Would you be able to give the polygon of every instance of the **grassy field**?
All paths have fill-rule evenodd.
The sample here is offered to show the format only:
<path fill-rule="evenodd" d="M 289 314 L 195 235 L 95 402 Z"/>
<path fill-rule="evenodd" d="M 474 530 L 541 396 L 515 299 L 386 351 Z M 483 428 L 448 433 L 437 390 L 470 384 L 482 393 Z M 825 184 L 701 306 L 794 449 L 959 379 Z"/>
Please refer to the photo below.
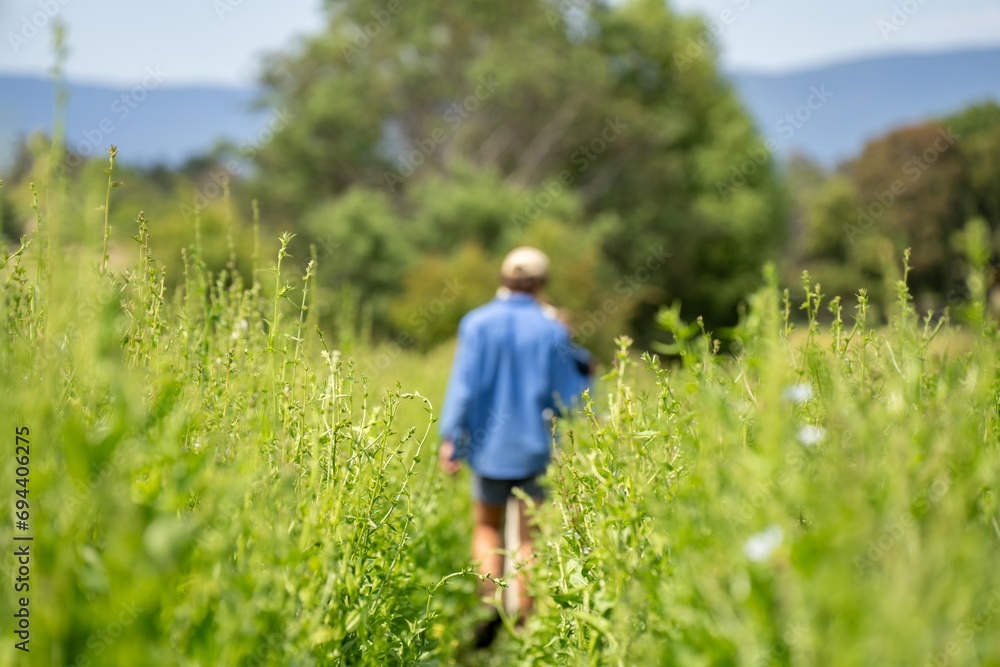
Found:
<path fill-rule="evenodd" d="M 491 653 L 468 651 L 478 583 L 468 559 L 470 518 L 466 478 L 446 479 L 435 469 L 436 417 L 452 353 L 447 345 L 424 356 L 321 335 L 308 307 L 315 292 L 311 270 L 294 276 L 287 257 L 255 258 L 254 280 L 207 272 L 196 244 L 187 255 L 180 291 L 167 295 L 140 216 L 128 269 L 108 269 L 99 228 L 91 234 L 89 251 L 59 245 L 59 220 L 40 205 L 37 230 L 3 265 L 0 413 L 7 442 L 0 485 L 10 513 L 0 529 L 9 579 L 0 601 L 0 665 L 296 665 L 479 664 L 506 665 L 1000 665 L 1000 528 L 997 517 L 999 363 L 996 330 L 973 302 L 970 327 L 960 332 L 917 317 L 903 285 L 890 325 L 867 322 L 864 310 L 842 314 L 811 291 L 801 312 L 773 283 L 753 296 L 732 357 L 714 354 L 712 340 L 668 315 L 660 323 L 677 334 L 677 354 L 670 363 L 630 350 L 627 339 L 579 415 L 561 424 L 559 449 L 547 479 L 552 500 L 535 510 L 541 533 L 532 579 L 538 611 L 521 634 L 504 633 Z M 14 592 L 22 564 L 30 588 Z M 27 565 L 10 554 L 29 544 Z"/>

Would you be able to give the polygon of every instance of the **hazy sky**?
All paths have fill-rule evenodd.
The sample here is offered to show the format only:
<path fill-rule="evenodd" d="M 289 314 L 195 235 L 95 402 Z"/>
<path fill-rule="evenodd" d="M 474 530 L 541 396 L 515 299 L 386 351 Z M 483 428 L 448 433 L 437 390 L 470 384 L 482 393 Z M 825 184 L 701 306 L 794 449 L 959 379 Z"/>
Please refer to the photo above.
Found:
<path fill-rule="evenodd" d="M 0 72 L 43 73 L 51 66 L 50 16 L 56 14 L 69 26 L 69 76 L 78 81 L 128 83 L 139 82 L 148 66 L 166 73 L 168 84 L 207 83 L 249 84 L 255 80 L 261 53 L 286 47 L 299 35 L 321 30 L 320 0 L 175 0 L 162 2 L 129 0 L 0 0 Z M 672 4 L 682 11 L 699 11 L 718 22 L 725 66 L 739 69 L 786 70 L 877 53 L 1000 45 L 1000 0 L 673 0 Z"/>

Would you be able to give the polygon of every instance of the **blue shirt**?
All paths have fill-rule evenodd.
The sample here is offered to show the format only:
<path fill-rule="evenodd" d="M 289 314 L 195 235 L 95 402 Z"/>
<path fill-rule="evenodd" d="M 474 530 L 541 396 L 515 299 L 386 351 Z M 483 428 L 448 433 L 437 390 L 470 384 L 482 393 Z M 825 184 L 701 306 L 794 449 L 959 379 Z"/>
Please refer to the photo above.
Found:
<path fill-rule="evenodd" d="M 506 297 L 499 297 L 467 314 L 460 323 L 457 349 L 442 413 L 440 432 L 443 439 L 454 441 L 457 458 L 465 458 L 478 475 L 498 479 L 520 479 L 543 473 L 551 456 L 551 417 L 576 401 L 587 386 L 587 377 L 579 371 L 578 360 L 589 355 L 571 342 L 566 326 L 544 313 L 540 304 L 530 294 L 514 293 Z"/>

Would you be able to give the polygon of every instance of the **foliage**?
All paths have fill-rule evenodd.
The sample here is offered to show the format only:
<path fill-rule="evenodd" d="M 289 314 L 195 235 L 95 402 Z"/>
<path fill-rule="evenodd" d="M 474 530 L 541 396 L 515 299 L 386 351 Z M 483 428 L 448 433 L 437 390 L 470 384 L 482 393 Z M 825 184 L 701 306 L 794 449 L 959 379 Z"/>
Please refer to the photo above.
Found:
<path fill-rule="evenodd" d="M 518 193 L 492 169 L 475 170 L 465 166 L 447 177 L 432 175 L 414 184 L 412 197 L 416 207 L 405 233 L 419 249 L 428 253 L 446 253 L 470 241 L 493 250 L 516 245 L 520 240 L 521 228 L 512 221 L 511 211 L 516 210 L 522 201 L 538 193 Z M 576 220 L 580 219 L 579 206 L 573 197 L 566 195 L 553 202 L 552 215 L 572 216 Z"/>
<path fill-rule="evenodd" d="M 737 301 L 758 278 L 758 263 L 774 254 L 784 235 L 784 202 L 773 167 L 750 159 L 761 143 L 748 117 L 717 71 L 714 49 L 704 38 L 711 33 L 700 20 L 680 17 L 660 1 L 634 0 L 624 3 L 582 2 L 567 6 L 539 0 L 526 0 L 487 7 L 467 1 L 434 8 L 372 0 L 327 2 L 328 29 L 271 58 L 265 76 L 266 102 L 295 116 L 257 156 L 264 211 L 284 228 L 293 228 L 300 217 L 359 188 L 380 189 L 390 196 L 408 241 L 426 254 L 443 254 L 473 242 L 493 258 L 522 243 L 539 218 L 557 218 L 566 224 L 565 244 L 612 216 L 619 222 L 603 239 L 599 273 L 612 273 L 612 283 L 633 273 L 646 263 L 650 243 L 665 246 L 672 257 L 649 279 L 648 306 L 633 310 L 631 325 L 644 340 L 654 335 L 644 323 L 657 306 L 677 299 L 712 322 L 734 321 Z M 372 285 L 363 298 L 380 300 L 387 292 Z"/>
<path fill-rule="evenodd" d="M 903 266 L 888 329 L 874 328 L 864 292 L 852 316 L 805 276 L 804 329 L 795 331 L 789 294 L 780 292 L 772 270 L 734 334 L 737 354 L 726 358 L 701 322 L 686 324 L 675 307 L 657 319 L 674 336 L 675 367 L 646 354 L 639 365 L 622 337 L 611 372 L 596 385 L 581 413 L 559 424 L 560 445 L 547 479 L 551 499 L 533 511 L 540 533 L 530 577 L 538 608 L 522 631 L 506 633 L 489 654 L 468 653 L 477 584 L 468 561 L 469 507 L 462 480 L 444 480 L 434 468 L 433 414 L 444 390 L 449 349 L 424 356 L 359 347 L 350 356 L 315 330 L 315 264 L 300 275 L 289 269 L 289 235 L 283 235 L 273 270 L 242 276 L 207 270 L 197 240 L 188 252 L 176 298 L 166 299 L 164 274 L 151 249 L 151 225 L 138 215 L 130 259 L 122 269 L 100 259 L 107 227 L 41 194 L 36 227 L 3 261 L 0 414 L 12 448 L 15 426 L 30 428 L 30 473 L 17 483 L 15 456 L 5 457 L 2 490 L 9 500 L 22 488 L 29 506 L 31 658 L 41 664 L 288 665 L 480 664 L 513 665 L 625 664 L 722 665 L 994 664 L 1000 649 L 1000 574 L 993 565 L 999 536 L 996 480 L 1000 471 L 1000 370 L 996 327 L 985 314 L 985 283 L 975 271 L 967 280 L 972 328 L 963 332 L 914 312 Z M 983 222 L 961 236 L 970 266 L 989 260 L 989 229 Z M 12 619 L 17 601 L 10 594 L 0 599 L 0 615 Z M 9 640 L 0 646 L 4 665 L 22 657 Z M 0 530 L 5 543 L 24 533 L 9 520 Z"/>
<path fill-rule="evenodd" d="M 153 231 L 150 241 L 152 251 L 161 263 L 174 269 L 167 275 L 167 286 L 172 290 L 181 274 L 182 253 L 194 236 L 199 236 L 202 262 L 213 271 L 235 267 L 246 281 L 253 269 L 252 211 L 244 181 L 210 158 L 198 160 L 174 172 L 161 166 L 142 168 L 128 167 L 128 154 L 123 151 L 115 168 L 114 206 L 109 209 L 111 263 L 123 269 L 131 257 L 131 239 L 135 230 L 135 218 L 142 210 Z M 11 171 L 6 189 L 0 191 L 0 221 L 7 239 L 13 241 L 32 230 L 36 223 L 29 183 L 44 185 L 45 199 L 77 223 L 60 230 L 65 242 L 78 245 L 86 239 L 86 229 L 102 225 L 104 198 L 98 187 L 108 179 L 103 160 L 86 158 L 68 151 L 53 156 L 48 137 L 37 135 L 28 139 L 21 147 L 18 162 Z M 278 246 L 270 240 L 269 227 L 265 226 L 265 250 L 269 253 Z"/>
<path fill-rule="evenodd" d="M 303 227 L 313 238 L 317 238 L 323 261 L 319 276 L 325 286 L 332 290 L 349 287 L 367 298 L 394 293 L 414 248 L 403 232 L 403 224 L 392 209 L 383 193 L 357 188 L 350 191 L 340 198 L 320 205 L 305 216 Z M 372 309 L 382 305 L 374 302 Z"/>
<path fill-rule="evenodd" d="M 971 220 L 982 219 L 990 230 L 992 251 L 1000 250 L 1000 205 L 996 194 L 1000 168 L 995 152 L 1000 130 L 1000 104 L 984 103 L 938 121 L 896 129 L 870 142 L 859 156 L 828 177 L 818 188 L 797 197 L 804 214 L 804 241 L 797 260 L 789 264 L 789 274 L 807 267 L 830 293 L 849 299 L 858 285 L 868 288 L 873 304 L 884 311 L 893 301 L 895 276 L 882 270 L 889 258 L 897 256 L 906 247 L 912 248 L 913 267 L 910 283 L 922 311 L 957 305 L 952 296 L 963 289 L 961 232 Z"/>
<path fill-rule="evenodd" d="M 390 315 L 404 346 L 413 345 L 425 349 L 455 336 L 461 318 L 468 312 L 493 298 L 497 282 L 496 262 L 477 244 L 468 243 L 448 256 L 438 255 L 425 256 L 409 269 L 403 280 L 403 289 L 391 304 Z"/>
<path fill-rule="evenodd" d="M 962 277 L 949 272 L 962 256 L 952 249 L 951 237 L 963 226 L 971 212 L 964 208 L 962 198 L 968 187 L 958 150 L 952 150 L 957 139 L 949 135 L 944 127 L 932 123 L 892 132 L 883 139 L 871 142 L 850 169 L 859 194 L 861 206 L 881 237 L 889 239 L 895 248 L 913 247 L 914 270 L 912 278 L 914 289 L 923 290 L 954 282 Z M 851 243 L 864 244 L 865 238 L 850 238 Z"/>
<path fill-rule="evenodd" d="M 1000 157 L 996 149 L 1000 142 L 1000 105 L 995 102 L 987 102 L 967 109 L 951 117 L 948 121 L 948 127 L 961 139 L 962 155 L 968 176 L 970 205 L 987 221 L 995 234 L 1000 227 L 1000 195 L 997 191 L 996 184 L 1000 174 Z M 995 238 L 994 245 L 1000 246 Z"/>
<path fill-rule="evenodd" d="M 576 341 L 608 360 L 614 352 L 613 335 L 628 328 L 631 317 L 642 304 L 653 300 L 655 294 L 648 285 L 650 271 L 619 279 L 601 259 L 602 243 L 615 221 L 592 227 L 584 233 L 574 234 L 567 224 L 557 219 L 540 217 L 525 234 L 522 241 L 545 251 L 551 258 L 551 280 L 541 297 L 560 309 Z M 424 350 L 454 337 L 462 315 L 492 299 L 498 284 L 498 269 L 503 256 L 489 254 L 477 243 L 468 243 L 446 256 L 437 254 L 424 256 L 409 269 L 403 280 L 403 289 L 391 302 L 390 318 L 399 333 L 397 339 L 405 345 L 415 344 Z M 661 257 L 653 251 L 651 258 Z"/>
<path fill-rule="evenodd" d="M 58 208 L 43 210 L 42 221 L 21 251 L 4 261 L 3 340 L 0 349 L 4 380 L 24 389 L 4 394 L 5 427 L 28 425 L 31 437 L 30 496 L 32 535 L 32 657 L 45 664 L 69 664 L 81 659 L 103 664 L 267 664 L 282 661 L 298 664 L 417 663 L 442 650 L 442 632 L 430 628 L 448 598 L 434 595 L 447 573 L 440 541 L 450 530 L 433 510 L 441 499 L 440 482 L 428 474 L 428 417 L 421 428 L 399 426 L 396 414 L 403 402 L 428 403 L 419 394 L 394 391 L 371 395 L 350 361 L 311 334 L 310 289 L 316 278 L 309 267 L 291 308 L 292 289 L 281 270 L 289 238 L 285 236 L 271 277 L 245 285 L 239 275 L 208 271 L 197 242 L 190 250 L 177 300 L 164 300 L 164 276 L 151 254 L 148 223 L 139 215 L 133 250 L 138 258 L 120 272 L 90 253 L 61 260 Z M 82 225 L 89 247 L 101 248 L 101 230 Z M 15 657 L 9 641 L 1 649 L 6 663 Z M 15 478 L 8 457 L 5 479 Z"/>

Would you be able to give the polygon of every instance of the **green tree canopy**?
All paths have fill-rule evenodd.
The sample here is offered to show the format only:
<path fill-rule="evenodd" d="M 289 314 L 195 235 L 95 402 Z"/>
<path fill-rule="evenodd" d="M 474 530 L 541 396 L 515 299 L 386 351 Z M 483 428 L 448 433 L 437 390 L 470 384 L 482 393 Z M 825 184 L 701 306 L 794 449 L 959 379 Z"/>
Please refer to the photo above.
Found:
<path fill-rule="evenodd" d="M 426 6 L 402 0 L 345 0 L 326 3 L 326 30 L 303 41 L 295 51 L 270 58 L 265 77 L 267 102 L 295 117 L 258 156 L 265 212 L 278 224 L 291 227 L 309 213 L 311 235 L 337 235 L 335 216 L 321 224 L 311 213 L 359 187 L 385 192 L 400 221 L 398 238 L 413 248 L 413 258 L 475 244 L 493 259 L 528 237 L 532 225 L 547 216 L 562 219 L 567 234 L 578 234 L 602 220 L 615 219 L 616 227 L 602 236 L 600 259 L 613 284 L 646 266 L 651 248 L 665 246 L 671 257 L 645 280 L 660 304 L 682 299 L 689 310 L 716 322 L 732 318 L 737 300 L 758 279 L 759 267 L 783 237 L 784 204 L 769 154 L 727 82 L 719 75 L 710 32 L 701 20 L 679 16 L 661 0 L 635 0 L 612 4 L 582 0 L 570 4 L 530 0 L 493 4 L 458 2 Z M 657 304 L 634 310 L 641 322 Z"/>
<path fill-rule="evenodd" d="M 910 284 L 922 308 L 938 308 L 954 301 L 947 296 L 963 285 L 966 273 L 962 232 L 971 220 L 982 220 L 992 237 L 992 251 L 1000 250 L 1000 199 L 996 185 L 1000 180 L 1000 104 L 983 103 L 941 120 L 899 128 L 871 141 L 859 156 L 825 179 L 804 201 L 804 238 L 799 259 L 800 266 L 811 270 L 830 293 L 847 297 L 863 285 L 878 301 L 893 297 L 890 282 L 896 277 L 885 271 L 887 262 L 897 263 L 904 248 L 912 248 Z"/>

